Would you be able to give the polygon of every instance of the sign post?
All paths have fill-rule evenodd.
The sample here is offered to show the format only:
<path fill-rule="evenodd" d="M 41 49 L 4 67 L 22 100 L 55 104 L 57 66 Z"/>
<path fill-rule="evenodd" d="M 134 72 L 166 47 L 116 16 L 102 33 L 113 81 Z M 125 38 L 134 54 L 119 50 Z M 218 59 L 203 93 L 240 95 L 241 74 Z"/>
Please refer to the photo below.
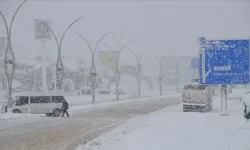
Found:
<path fill-rule="evenodd" d="M 203 37 L 199 38 L 200 46 L 200 62 L 199 68 L 200 84 L 207 85 L 221 85 L 221 116 L 227 116 L 227 85 L 238 84 L 245 84 L 249 83 L 249 39 L 236 39 L 222 40 L 206 39 Z"/>
<path fill-rule="evenodd" d="M 34 32 L 35 34 L 35 38 L 41 40 L 42 42 L 42 46 L 43 62 L 42 70 L 43 74 L 43 90 L 46 91 L 47 91 L 47 80 L 46 75 L 47 77 L 46 70 L 46 50 L 45 48 L 46 42 L 49 38 L 50 40 L 51 32 L 50 34 L 51 25 L 51 21 L 49 20 L 39 20 L 35 19 L 35 28 L 34 26 L 35 32 Z"/>
<path fill-rule="evenodd" d="M 195 70 L 195 72 L 197 79 L 199 76 L 199 70 L 198 72 L 199 68 L 199 57 L 193 57 L 191 60 L 191 70 Z"/>

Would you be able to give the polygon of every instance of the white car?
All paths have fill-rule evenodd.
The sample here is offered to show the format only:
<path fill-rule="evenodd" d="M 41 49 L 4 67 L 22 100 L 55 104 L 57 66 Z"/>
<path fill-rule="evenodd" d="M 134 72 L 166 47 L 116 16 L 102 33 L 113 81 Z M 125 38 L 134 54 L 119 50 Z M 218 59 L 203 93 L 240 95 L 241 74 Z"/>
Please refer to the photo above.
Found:
<path fill-rule="evenodd" d="M 64 97 L 64 93 L 60 92 L 30 92 L 32 93 L 22 94 L 15 96 L 15 102 L 13 106 L 13 113 L 21 113 L 40 114 L 46 114 L 47 116 L 51 116 L 58 117 L 62 113 L 61 109 Z"/>

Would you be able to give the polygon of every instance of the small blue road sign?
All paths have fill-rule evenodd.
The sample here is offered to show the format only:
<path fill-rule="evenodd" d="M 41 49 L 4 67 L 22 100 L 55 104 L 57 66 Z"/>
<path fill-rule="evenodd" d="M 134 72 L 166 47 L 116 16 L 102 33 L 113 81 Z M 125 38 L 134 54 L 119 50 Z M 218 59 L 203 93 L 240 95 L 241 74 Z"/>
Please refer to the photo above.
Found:
<path fill-rule="evenodd" d="M 249 39 L 229 40 L 208 40 L 204 38 L 199 38 L 200 44 L 200 54 L 199 68 L 200 84 L 215 84 L 220 85 L 225 84 L 245 84 L 249 83 Z"/>

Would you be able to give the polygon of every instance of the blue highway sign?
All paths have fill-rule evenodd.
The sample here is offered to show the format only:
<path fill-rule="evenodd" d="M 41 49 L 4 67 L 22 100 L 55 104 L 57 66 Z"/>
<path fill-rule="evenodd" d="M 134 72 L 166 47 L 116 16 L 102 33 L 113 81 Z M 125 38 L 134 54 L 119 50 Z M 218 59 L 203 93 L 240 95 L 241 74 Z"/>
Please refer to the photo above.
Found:
<path fill-rule="evenodd" d="M 228 84 L 245 84 L 249 83 L 249 39 L 229 40 L 208 40 L 204 38 L 199 38 L 201 51 L 200 52 L 199 70 L 200 82 L 202 84 L 213 84 L 217 85 Z"/>

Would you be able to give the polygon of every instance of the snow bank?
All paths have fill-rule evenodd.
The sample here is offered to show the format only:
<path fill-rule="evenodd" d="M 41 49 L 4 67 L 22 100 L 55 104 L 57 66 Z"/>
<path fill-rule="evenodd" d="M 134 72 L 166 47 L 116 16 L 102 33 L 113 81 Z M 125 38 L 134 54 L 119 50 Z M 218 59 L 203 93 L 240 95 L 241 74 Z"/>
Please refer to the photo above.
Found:
<path fill-rule="evenodd" d="M 250 89 L 246 88 L 233 88 L 232 91 L 231 95 L 230 93 L 228 97 L 229 101 L 231 99 L 238 99 L 242 98 L 242 97 L 246 92 L 250 92 Z"/>
<path fill-rule="evenodd" d="M 88 95 L 84 96 L 69 96 L 65 97 L 67 101 L 68 101 L 71 106 L 81 105 L 90 104 L 92 103 L 92 95 Z M 97 94 L 95 103 L 106 102 L 111 101 L 115 101 L 116 99 L 116 95 L 112 94 L 101 94 L 103 95 Z M 128 95 L 120 95 L 120 100 L 134 99 L 138 99 L 131 95 L 127 94 Z M 152 93 L 150 94 L 141 96 L 142 98 L 143 99 L 147 97 L 161 97 L 159 96 L 155 96 L 160 94 L 152 94 Z M 175 91 L 167 91 L 169 92 L 165 92 L 163 96 L 167 96 L 178 93 Z"/>
<path fill-rule="evenodd" d="M 94 140 L 89 142 L 84 146 L 78 146 L 76 150 L 131 150 L 133 149 L 138 150 L 150 150 L 154 149 L 159 150 L 164 150 L 168 149 L 175 150 L 230 150 L 246 150 L 250 148 L 249 138 L 250 132 L 250 127 L 244 118 L 242 113 L 240 100 L 232 100 L 228 101 L 229 116 L 220 116 L 220 97 L 216 97 L 214 101 L 214 111 L 209 113 L 182 112 L 181 106 L 172 106 L 150 114 L 147 116 L 138 117 L 130 120 L 125 124 L 120 126 L 114 130 Z"/>
<path fill-rule="evenodd" d="M 71 107 L 72 106 L 80 105 L 91 104 L 92 102 L 92 97 L 91 95 L 88 95 L 84 96 L 69 96 L 65 97 Z M 96 95 L 96 103 L 101 102 L 113 101 L 116 100 L 116 95 L 108 95 L 102 94 L 104 95 Z M 131 98 L 127 95 L 120 95 L 120 99 L 126 99 Z"/>
<path fill-rule="evenodd" d="M 133 98 L 124 100 L 114 101 L 108 101 L 104 103 L 98 103 L 92 104 L 80 105 L 72 107 L 69 109 L 69 113 L 74 113 L 75 111 L 82 110 L 80 111 L 84 110 L 89 111 L 86 109 L 99 108 L 103 108 L 108 107 L 114 105 L 122 105 L 126 103 L 137 102 L 148 100 L 160 99 L 167 100 L 168 98 L 175 97 L 179 97 L 182 95 L 178 93 L 175 94 L 171 94 L 163 96 L 159 96 L 143 98 Z"/>
<path fill-rule="evenodd" d="M 138 87 L 137 83 L 137 79 L 136 78 L 131 76 L 127 76 L 123 75 L 121 78 L 120 84 L 120 88 L 130 93 L 137 91 Z M 149 84 L 142 80 L 141 83 L 141 96 L 145 97 L 148 96 L 155 96 L 159 95 L 159 87 L 158 83 L 153 85 L 153 90 L 150 89 Z M 163 86 L 163 94 L 168 94 L 170 92 L 176 92 L 176 90 L 171 90 L 167 87 Z M 115 83 L 113 83 L 112 85 L 111 83 L 111 88 L 114 88 L 115 90 Z"/>

